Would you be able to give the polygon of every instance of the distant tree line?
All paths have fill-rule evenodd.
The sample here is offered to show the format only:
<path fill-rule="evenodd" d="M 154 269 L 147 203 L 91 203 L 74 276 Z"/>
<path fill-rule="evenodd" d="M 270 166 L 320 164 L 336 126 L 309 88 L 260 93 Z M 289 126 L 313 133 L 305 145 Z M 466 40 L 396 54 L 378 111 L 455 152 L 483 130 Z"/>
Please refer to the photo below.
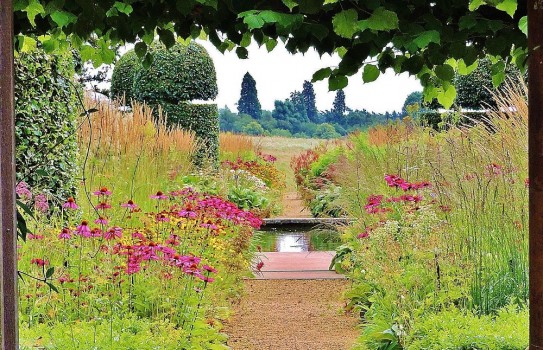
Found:
<path fill-rule="evenodd" d="M 316 106 L 316 99 L 313 84 L 308 81 L 304 81 L 302 91 L 295 91 L 291 93 L 289 98 L 283 101 L 276 100 L 272 111 L 262 110 L 258 98 L 255 79 L 247 72 L 243 78 L 238 106 L 238 113 L 233 112 L 227 107 L 219 109 L 220 125 L 221 131 L 226 131 L 256 135 L 293 136 L 297 137 L 332 138 L 339 137 L 356 130 L 365 129 L 372 126 L 401 118 L 402 114 L 397 112 L 387 113 L 376 113 L 365 110 L 352 110 L 346 105 L 344 91 L 338 89 L 331 110 L 319 111 Z"/>

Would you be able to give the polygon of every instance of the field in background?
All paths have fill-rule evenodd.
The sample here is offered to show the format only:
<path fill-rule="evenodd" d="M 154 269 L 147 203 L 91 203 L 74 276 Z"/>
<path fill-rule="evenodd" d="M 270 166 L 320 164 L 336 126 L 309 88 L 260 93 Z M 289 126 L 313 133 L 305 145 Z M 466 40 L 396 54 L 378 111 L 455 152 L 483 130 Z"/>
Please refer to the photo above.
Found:
<path fill-rule="evenodd" d="M 286 188 L 282 200 L 282 206 L 283 212 L 276 216 L 281 217 L 306 217 L 311 216 L 309 210 L 306 208 L 298 194 L 294 177 L 294 173 L 290 165 L 292 157 L 297 155 L 308 149 L 314 147 L 327 140 L 317 139 L 295 138 L 267 136 L 250 137 L 257 150 L 265 154 L 271 154 L 277 158 L 276 167 L 285 175 L 286 183 Z"/>

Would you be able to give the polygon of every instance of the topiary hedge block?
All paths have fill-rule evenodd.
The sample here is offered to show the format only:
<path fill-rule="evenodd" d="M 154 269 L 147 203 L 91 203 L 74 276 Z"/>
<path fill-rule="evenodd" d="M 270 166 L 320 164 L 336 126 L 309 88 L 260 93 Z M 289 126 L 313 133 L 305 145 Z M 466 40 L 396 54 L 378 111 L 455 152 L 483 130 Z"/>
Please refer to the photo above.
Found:
<path fill-rule="evenodd" d="M 133 93 L 133 88 L 135 71 L 135 67 L 140 64 L 139 59 L 134 50 L 129 50 L 122 56 L 116 64 L 112 74 L 110 91 L 111 97 L 119 99 L 124 97 L 126 102 L 130 102 L 130 100 L 134 98 Z"/>
<path fill-rule="evenodd" d="M 219 146 L 219 122 L 217 105 L 213 104 L 193 104 L 184 102 L 177 104 L 173 104 L 165 102 L 157 103 L 166 115 L 166 120 L 169 125 L 179 126 L 180 128 L 194 132 L 196 144 L 193 157 L 193 161 L 197 166 L 210 165 L 216 165 L 218 160 Z"/>
<path fill-rule="evenodd" d="M 73 56 L 69 54 L 62 56 L 49 55 L 40 50 L 29 53 L 20 53 L 15 60 L 15 109 L 16 113 L 15 122 L 17 180 L 26 182 L 34 189 L 41 191 L 48 192 L 52 198 L 64 199 L 75 194 L 77 186 L 76 177 L 78 173 L 78 151 L 76 135 L 76 122 L 78 107 L 76 92 L 74 87 L 69 80 L 73 79 L 75 73 Z"/>

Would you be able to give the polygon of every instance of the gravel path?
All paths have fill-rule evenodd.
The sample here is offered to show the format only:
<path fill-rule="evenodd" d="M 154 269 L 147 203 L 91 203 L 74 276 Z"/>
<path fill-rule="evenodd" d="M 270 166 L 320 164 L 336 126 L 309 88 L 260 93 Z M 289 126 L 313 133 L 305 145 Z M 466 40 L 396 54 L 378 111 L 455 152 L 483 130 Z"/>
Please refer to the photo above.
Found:
<path fill-rule="evenodd" d="M 225 328 L 225 333 L 231 336 L 227 344 L 235 350 L 344 350 L 349 349 L 354 342 L 358 334 L 356 328 L 357 322 L 355 318 L 342 312 L 341 295 L 347 286 L 349 282 L 345 280 L 246 280 L 246 293 L 239 304 L 235 309 L 235 314 Z"/>

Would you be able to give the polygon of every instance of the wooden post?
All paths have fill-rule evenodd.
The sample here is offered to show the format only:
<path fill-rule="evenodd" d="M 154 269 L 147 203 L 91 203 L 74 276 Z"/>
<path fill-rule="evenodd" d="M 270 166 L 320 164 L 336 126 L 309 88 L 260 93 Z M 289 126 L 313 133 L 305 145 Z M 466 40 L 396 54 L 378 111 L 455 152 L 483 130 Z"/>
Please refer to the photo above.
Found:
<path fill-rule="evenodd" d="M 15 133 L 14 120 L 14 100 L 13 33 L 13 0 L 0 0 L 0 231 L 1 235 L 0 240 L 1 248 L 0 271 L 1 277 L 0 281 L 1 295 L 1 341 L 3 350 L 18 350 L 18 332 L 17 253 L 16 249 L 17 239 L 15 201 L 15 180 L 14 137 Z"/>
<path fill-rule="evenodd" d="M 543 349 L 543 46 L 543 0 L 528 0 L 528 14 L 529 80 L 529 175 L 530 182 L 529 197 L 529 271 L 530 293 L 530 350 L 536 350 Z"/>

